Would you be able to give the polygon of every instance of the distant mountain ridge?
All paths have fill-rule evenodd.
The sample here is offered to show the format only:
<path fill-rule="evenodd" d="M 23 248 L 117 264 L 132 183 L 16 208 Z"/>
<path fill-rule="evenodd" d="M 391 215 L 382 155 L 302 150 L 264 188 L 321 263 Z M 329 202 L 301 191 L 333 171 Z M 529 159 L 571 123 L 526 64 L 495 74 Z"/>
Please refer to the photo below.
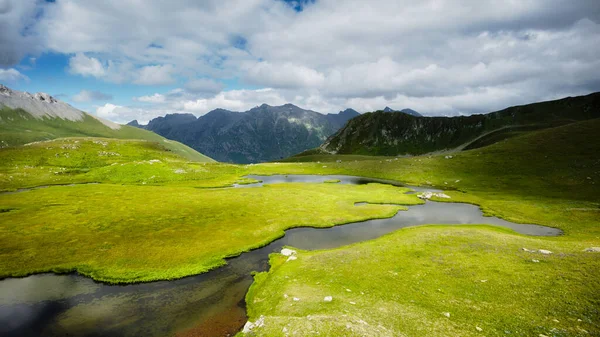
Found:
<path fill-rule="evenodd" d="M 152 132 L 128 126 L 120 125 L 86 113 L 71 106 L 45 93 L 32 94 L 11 89 L 0 84 L 0 148 L 23 145 L 28 143 L 66 137 L 95 137 L 145 140 L 155 142 L 168 151 L 174 152 L 192 161 L 209 162 L 213 160 L 178 142 L 169 140 Z"/>
<path fill-rule="evenodd" d="M 179 141 L 219 161 L 239 163 L 251 163 L 277 160 L 319 145 L 339 129 L 349 120 L 361 114 L 352 109 L 347 109 L 336 114 L 329 114 L 325 115 L 314 111 L 300 108 L 292 104 L 287 104 L 280 106 L 272 106 L 264 104 L 244 112 L 236 112 L 223 109 L 216 109 L 198 118 L 191 114 L 171 114 L 153 119 L 145 126 L 141 126 L 135 121 L 130 122 L 131 125 L 155 132 L 165 137 Z"/>
<path fill-rule="evenodd" d="M 400 110 L 394 110 L 389 107 L 386 106 L 382 111 L 385 112 L 401 112 L 410 115 L 418 117 L 423 117 L 423 115 L 416 111 L 411 109 L 407 108 Z"/>
<path fill-rule="evenodd" d="M 322 152 L 335 154 L 384 155 L 388 156 L 405 155 L 416 155 L 438 151 L 452 150 L 485 146 L 524 132 L 567 124 L 577 121 L 591 119 L 600 117 L 600 93 L 594 93 L 586 96 L 572 97 L 557 100 L 512 107 L 487 114 L 453 117 L 418 117 L 406 113 L 386 112 L 381 111 L 363 114 L 351 120 L 341 129 L 325 141 L 319 149 Z"/>

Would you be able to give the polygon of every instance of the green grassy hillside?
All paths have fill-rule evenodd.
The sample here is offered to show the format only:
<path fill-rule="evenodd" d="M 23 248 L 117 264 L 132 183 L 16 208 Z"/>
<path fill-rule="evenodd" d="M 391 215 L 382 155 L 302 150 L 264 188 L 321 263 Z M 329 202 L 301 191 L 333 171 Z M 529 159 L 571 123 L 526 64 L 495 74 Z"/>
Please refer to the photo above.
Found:
<path fill-rule="evenodd" d="M 492 135 L 469 147 L 484 146 L 520 133 L 562 125 L 578 121 L 600 117 L 600 92 L 585 96 L 571 97 L 558 100 L 513 107 L 483 115 L 477 115 L 454 117 L 416 117 L 401 113 L 389 113 L 380 111 L 371 113 L 366 113 L 349 121 L 345 126 L 327 140 L 321 147 L 322 152 L 327 153 L 384 156 L 409 154 L 416 155 L 438 151 L 453 150 L 459 149 L 480 137 L 496 130 L 507 128 L 501 137 L 497 134 Z"/>
<path fill-rule="evenodd" d="M 489 226 L 424 226 L 403 229 L 377 239 L 335 249 L 309 252 L 299 251 L 294 262 L 278 254 L 271 255 L 271 271 L 255 275 L 255 282 L 246 297 L 250 321 L 254 322 L 262 318 L 263 325 L 246 335 L 263 336 L 309 336 L 316 330 L 323 336 L 600 336 L 600 253 L 591 251 L 591 247 L 600 247 L 600 118 L 520 135 L 486 147 L 457 153 L 450 158 L 443 155 L 364 161 L 346 161 L 347 156 L 336 156 L 342 163 L 314 163 L 274 164 L 255 167 L 260 172 L 353 174 L 392 179 L 419 185 L 433 185 L 446 190 L 450 198 L 437 201 L 474 203 L 481 206 L 485 214 L 497 216 L 514 222 L 539 224 L 562 229 L 565 235 L 557 237 L 529 237 Z M 552 254 L 541 254 L 539 249 L 550 250 Z M 325 296 L 332 296 L 332 302 L 324 302 Z"/>
<path fill-rule="evenodd" d="M 37 186 L 79 183 L 104 183 L 157 185 L 166 184 L 184 184 L 201 187 L 213 187 L 230 185 L 238 180 L 241 168 L 233 165 L 221 164 L 214 162 L 202 162 L 192 161 L 167 147 L 171 143 L 152 141 L 89 137 L 72 137 L 36 142 L 25 145 L 0 149 L 0 191 L 6 191 Z"/>
<path fill-rule="evenodd" d="M 21 109 L 12 109 L 2 106 L 0 110 L 0 147 L 16 146 L 38 141 L 48 140 L 65 137 L 96 137 L 126 139 L 141 139 L 159 143 L 168 150 L 178 154 L 189 160 L 201 162 L 214 161 L 187 146 L 178 142 L 169 140 L 152 132 L 129 126 L 122 126 L 118 129 L 111 129 L 98 120 L 86 114 L 82 121 L 72 121 L 59 118 L 50 118 L 38 119 Z"/>

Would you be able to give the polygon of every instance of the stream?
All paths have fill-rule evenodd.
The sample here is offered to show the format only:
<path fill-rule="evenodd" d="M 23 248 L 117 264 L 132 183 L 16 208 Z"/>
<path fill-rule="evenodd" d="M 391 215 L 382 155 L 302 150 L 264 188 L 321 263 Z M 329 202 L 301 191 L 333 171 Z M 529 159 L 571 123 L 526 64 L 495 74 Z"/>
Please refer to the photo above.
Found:
<path fill-rule="evenodd" d="M 56 275 L 48 273 L 19 278 L 9 278 L 0 281 L 0 336 L 7 336 L 233 336 L 239 331 L 247 320 L 244 297 L 253 280 L 251 271 L 266 271 L 268 267 L 268 254 L 280 251 L 284 245 L 306 250 L 327 249 L 376 238 L 401 228 L 424 224 L 488 224 L 510 228 L 522 234 L 541 236 L 554 236 L 562 234 L 561 230 L 543 226 L 512 223 L 495 217 L 485 217 L 477 206 L 458 203 L 443 203 L 428 201 L 424 205 L 410 206 L 408 211 L 400 211 L 393 218 L 372 220 L 321 229 L 303 227 L 287 230 L 285 236 L 263 247 L 230 259 L 227 265 L 204 274 L 171 281 L 164 281 L 127 285 L 106 285 L 75 274 Z M 363 184 L 375 182 L 403 186 L 393 181 L 358 177 L 330 175 L 326 176 L 300 175 L 252 176 L 248 177 L 262 182 L 248 185 L 234 185 L 235 188 L 259 187 L 265 184 L 296 182 L 317 183 L 329 180 L 340 180 L 339 184 Z M 410 187 L 417 192 L 437 190 L 421 187 Z"/>

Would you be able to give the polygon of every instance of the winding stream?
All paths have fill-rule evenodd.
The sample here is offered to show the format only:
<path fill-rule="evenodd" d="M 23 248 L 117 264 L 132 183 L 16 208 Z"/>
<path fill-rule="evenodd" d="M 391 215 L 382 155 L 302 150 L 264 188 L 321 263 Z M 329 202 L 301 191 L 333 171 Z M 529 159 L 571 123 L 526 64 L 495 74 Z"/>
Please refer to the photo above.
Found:
<path fill-rule="evenodd" d="M 287 230 L 285 236 L 264 247 L 228 260 L 228 265 L 203 274 L 173 281 L 164 281 L 121 286 L 104 285 L 74 274 L 61 275 L 40 274 L 22 278 L 11 278 L 0 281 L 0 336 L 163 336 L 167 335 L 186 336 L 233 336 L 246 322 L 244 297 L 252 281 L 251 271 L 265 271 L 268 267 L 268 254 L 277 251 L 287 245 L 307 250 L 332 248 L 379 237 L 400 228 L 423 224 L 490 224 L 510 228 L 522 234 L 544 236 L 561 235 L 561 230 L 544 226 L 517 224 L 493 217 L 484 217 L 478 206 L 456 203 L 440 203 L 428 201 L 425 205 L 412 206 L 388 219 L 372 220 L 323 229 L 307 228 L 298 228 Z M 290 175 L 286 176 L 248 176 L 262 182 L 238 187 L 257 187 L 267 183 L 306 182 L 322 182 L 338 178 L 342 184 L 362 184 L 376 182 L 402 186 L 398 183 L 384 180 L 345 176 L 325 176 Z M 432 189 L 410 187 L 419 191 Z"/>

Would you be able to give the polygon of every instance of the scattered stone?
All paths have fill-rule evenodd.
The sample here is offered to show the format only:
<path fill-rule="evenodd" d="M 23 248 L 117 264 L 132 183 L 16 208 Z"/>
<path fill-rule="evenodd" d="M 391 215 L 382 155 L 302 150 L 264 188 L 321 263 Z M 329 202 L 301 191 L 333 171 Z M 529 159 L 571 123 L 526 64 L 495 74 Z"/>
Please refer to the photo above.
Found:
<path fill-rule="evenodd" d="M 295 298 L 294 296 L 293 301 L 298 302 L 296 301 L 300 301 L 300 299 L 296 297 Z"/>
<path fill-rule="evenodd" d="M 448 318 L 450 318 L 450 313 L 448 312 L 444 312 L 443 315 Z"/>
<path fill-rule="evenodd" d="M 488 281 L 486 278 L 485 280 L 481 280 L 480 282 L 484 283 Z"/>
<path fill-rule="evenodd" d="M 478 332 L 482 332 L 483 330 L 481 327 L 477 326 L 475 327 Z"/>
<path fill-rule="evenodd" d="M 532 259 L 532 262 L 537 263 L 541 262 L 540 261 L 535 259 Z"/>
<path fill-rule="evenodd" d="M 452 155 L 449 155 L 445 156 L 445 159 L 451 159 L 454 157 Z"/>
<path fill-rule="evenodd" d="M 324 297 L 324 302 L 332 302 L 333 299 L 332 296 L 328 296 Z"/>
<path fill-rule="evenodd" d="M 151 159 L 153 160 L 149 160 L 149 163 L 153 164 L 154 163 L 160 163 L 161 161 L 157 159 Z"/>
<path fill-rule="evenodd" d="M 592 247 L 584 249 L 584 252 L 593 252 L 600 253 L 600 247 Z"/>
<path fill-rule="evenodd" d="M 283 295 L 286 300 L 289 296 L 286 294 Z"/>
<path fill-rule="evenodd" d="M 341 160 L 336 160 L 336 163 L 340 163 L 343 161 Z"/>
<path fill-rule="evenodd" d="M 296 254 L 296 251 L 295 251 L 287 248 L 283 248 L 285 249 L 282 249 L 280 253 L 285 256 L 291 256 Z"/>
<path fill-rule="evenodd" d="M 287 333 L 288 331 L 287 327 L 283 327 L 282 331 L 283 333 Z"/>
<path fill-rule="evenodd" d="M 346 289 L 347 292 L 351 292 L 351 290 L 350 289 Z"/>
<path fill-rule="evenodd" d="M 296 256 L 293 255 L 289 257 L 286 261 L 286 262 L 290 261 L 297 260 L 297 256 Z"/>
<path fill-rule="evenodd" d="M 455 180 L 455 183 L 458 183 L 462 180 Z"/>
<path fill-rule="evenodd" d="M 550 337 L 548 336 L 543 334 L 539 334 L 539 337 Z"/>
<path fill-rule="evenodd" d="M 587 177 L 587 180 L 592 180 L 592 178 L 591 177 Z"/>
<path fill-rule="evenodd" d="M 351 301 L 349 303 L 353 305 L 356 305 L 356 303 Z"/>
<path fill-rule="evenodd" d="M 548 250 L 541 249 L 536 251 L 537 250 L 530 250 L 526 248 L 522 248 L 523 251 L 528 252 L 534 253 L 537 252 L 544 255 L 548 255 L 553 254 L 553 252 Z"/>
<path fill-rule="evenodd" d="M 253 323 L 249 321 L 247 321 L 243 328 L 242 333 L 246 334 L 251 332 L 253 329 L 258 328 L 264 326 L 264 320 L 265 320 L 264 316 L 261 315 L 259 319 L 255 322 Z"/>
<path fill-rule="evenodd" d="M 555 319 L 553 319 L 553 322 L 558 323 L 560 323 L 559 320 Z"/>
<path fill-rule="evenodd" d="M 417 195 L 420 199 L 427 200 L 431 199 L 433 197 L 450 199 L 451 197 L 445 194 L 446 193 L 437 192 L 433 192 L 427 191 Z"/>
<path fill-rule="evenodd" d="M 185 170 L 181 169 L 178 169 L 174 170 L 174 173 L 177 174 L 185 174 L 186 172 Z"/>

